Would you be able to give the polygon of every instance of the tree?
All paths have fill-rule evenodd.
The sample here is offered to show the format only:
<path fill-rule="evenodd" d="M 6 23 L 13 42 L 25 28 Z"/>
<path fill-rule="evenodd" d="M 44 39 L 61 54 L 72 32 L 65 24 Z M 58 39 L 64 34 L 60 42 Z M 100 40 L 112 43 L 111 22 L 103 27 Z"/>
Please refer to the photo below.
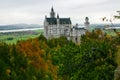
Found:
<path fill-rule="evenodd" d="M 119 19 L 120 19 L 120 15 L 120 11 L 116 11 L 119 15 L 114 15 L 114 18 Z"/>
<path fill-rule="evenodd" d="M 67 45 L 61 48 L 61 53 L 64 54 L 64 58 L 62 59 L 63 63 L 62 61 L 63 66 L 62 66 L 60 71 L 63 72 L 60 74 L 64 75 L 63 79 L 70 80 L 101 80 L 99 79 L 105 80 L 109 80 L 114 78 L 114 71 L 117 65 L 116 64 L 115 59 L 116 47 L 112 42 L 112 41 L 105 38 L 107 37 L 103 35 L 100 30 L 96 30 L 92 32 L 87 32 L 87 34 L 82 36 L 81 43 L 80 45 Z M 99 37 L 99 35 L 101 35 L 104 37 Z M 94 36 L 95 35 L 97 36 Z"/>
<path fill-rule="evenodd" d="M 74 65 L 76 65 L 75 72 L 74 74 L 73 72 L 73 75 L 71 79 L 76 80 L 78 79 L 83 80 L 88 80 L 86 79 L 93 80 L 98 80 L 102 79 L 103 80 L 107 80 L 114 79 L 114 71 L 117 66 L 116 62 L 115 61 L 115 53 L 117 52 L 116 47 L 112 42 L 111 40 L 108 41 L 107 39 L 103 37 L 102 39 L 99 39 L 99 37 L 94 38 L 94 36 L 92 39 L 92 35 L 94 35 L 97 33 L 92 33 L 94 34 L 89 34 L 89 36 L 83 35 L 85 36 L 81 38 L 84 38 L 82 41 L 80 49 L 80 54 L 75 55 L 73 59 Z"/>

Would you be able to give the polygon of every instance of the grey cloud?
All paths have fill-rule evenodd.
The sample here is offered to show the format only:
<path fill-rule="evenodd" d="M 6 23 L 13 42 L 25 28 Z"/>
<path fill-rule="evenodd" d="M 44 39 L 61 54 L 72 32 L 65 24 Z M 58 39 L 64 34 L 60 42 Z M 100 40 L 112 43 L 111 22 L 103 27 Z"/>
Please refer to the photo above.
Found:
<path fill-rule="evenodd" d="M 92 13 L 97 14 L 99 14 L 98 16 L 100 16 L 100 12 L 101 13 L 105 12 L 110 13 L 112 11 L 116 11 L 120 9 L 120 4 L 119 6 L 120 0 L 99 0 L 101 1 L 95 0 L 0 0 L 0 24 L 5 23 L 5 24 L 14 23 L 19 21 L 23 22 L 28 23 L 33 21 L 33 23 L 38 23 L 40 19 L 40 24 L 43 24 L 41 20 L 44 20 L 44 16 L 46 15 L 49 16 L 49 13 L 52 6 L 52 4 L 54 8 L 56 13 L 59 13 L 60 16 L 67 17 L 72 17 L 74 22 L 77 20 L 78 20 L 78 18 L 82 20 L 85 15 L 91 15 Z M 13 19 L 15 20 L 10 20 Z M 24 18 L 25 16 L 25 20 Z M 13 17 L 15 18 L 12 18 Z"/>

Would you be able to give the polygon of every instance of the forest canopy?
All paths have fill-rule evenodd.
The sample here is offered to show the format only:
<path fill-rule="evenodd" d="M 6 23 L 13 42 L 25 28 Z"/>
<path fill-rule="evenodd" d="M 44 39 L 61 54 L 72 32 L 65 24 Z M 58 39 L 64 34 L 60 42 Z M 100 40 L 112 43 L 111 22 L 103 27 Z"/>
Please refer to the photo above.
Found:
<path fill-rule="evenodd" d="M 86 34 L 81 36 L 81 42 L 79 45 L 67 40 L 66 37 L 55 38 L 48 40 L 42 35 L 36 38 L 23 41 L 19 41 L 15 44 L 11 45 L 4 43 L 0 43 L 0 79 L 3 80 L 113 80 L 114 78 L 114 71 L 119 63 L 117 63 L 116 58 L 117 53 L 120 48 L 117 46 L 120 46 L 120 36 L 113 37 L 105 34 L 100 30 L 95 30 L 91 32 L 86 32 Z"/>

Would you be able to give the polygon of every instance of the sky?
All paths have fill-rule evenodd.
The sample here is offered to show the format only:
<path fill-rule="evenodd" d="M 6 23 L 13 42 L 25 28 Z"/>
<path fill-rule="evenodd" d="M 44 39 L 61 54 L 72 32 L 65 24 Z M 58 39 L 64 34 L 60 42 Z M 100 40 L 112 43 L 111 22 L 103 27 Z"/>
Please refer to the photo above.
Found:
<path fill-rule="evenodd" d="M 107 22 L 103 22 L 102 19 L 103 17 L 107 17 L 109 19 L 113 18 L 113 15 L 117 14 L 116 11 L 120 10 L 120 0 L 0 0 L 0 25 L 17 24 L 21 23 L 30 24 L 36 24 L 43 25 L 44 20 L 45 18 L 45 14 L 48 18 L 50 15 L 51 8 L 53 5 L 54 11 L 55 11 L 57 15 L 58 13 L 60 18 L 64 17 L 65 18 L 70 17 L 72 22 L 72 24 L 76 24 L 76 23 L 80 24 L 84 24 L 85 18 L 86 16 L 89 17 L 89 21 L 91 24 L 94 23 L 105 23 Z M 113 22 L 120 22 L 120 20 L 113 20 Z"/>

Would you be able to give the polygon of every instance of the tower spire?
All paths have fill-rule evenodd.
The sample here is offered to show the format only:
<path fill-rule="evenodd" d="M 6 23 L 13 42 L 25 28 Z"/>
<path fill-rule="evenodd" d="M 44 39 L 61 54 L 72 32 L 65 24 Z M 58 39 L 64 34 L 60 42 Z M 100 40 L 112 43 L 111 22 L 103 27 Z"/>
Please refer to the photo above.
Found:
<path fill-rule="evenodd" d="M 53 7 L 53 5 L 51 9 L 50 16 L 51 18 L 55 18 L 55 13 Z"/>
<path fill-rule="evenodd" d="M 57 18 L 59 18 L 59 14 L 57 12 Z"/>
<path fill-rule="evenodd" d="M 54 11 L 53 6 L 52 5 L 51 11 L 55 12 Z"/>

